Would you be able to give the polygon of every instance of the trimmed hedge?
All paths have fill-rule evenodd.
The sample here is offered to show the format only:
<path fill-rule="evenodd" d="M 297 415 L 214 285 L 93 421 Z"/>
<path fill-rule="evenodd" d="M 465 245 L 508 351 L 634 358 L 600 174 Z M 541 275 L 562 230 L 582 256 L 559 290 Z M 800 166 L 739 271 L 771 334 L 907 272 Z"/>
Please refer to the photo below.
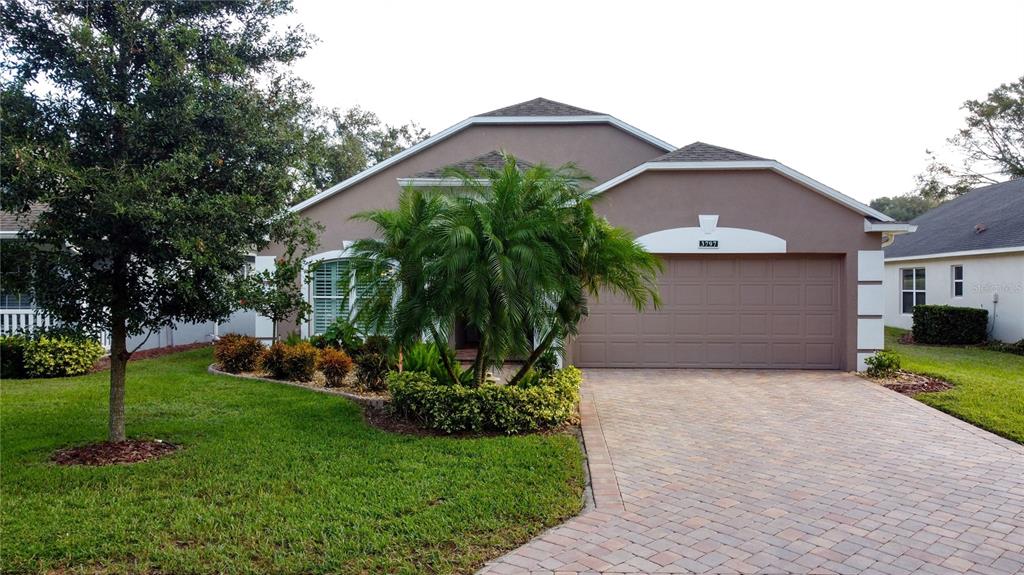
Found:
<path fill-rule="evenodd" d="M 393 408 L 400 414 L 416 421 L 427 427 L 448 433 L 492 431 L 510 434 L 536 431 L 574 420 L 582 376 L 579 370 L 572 366 L 556 371 L 527 385 L 508 385 L 486 384 L 478 387 L 438 384 L 429 374 L 421 372 L 391 372 L 388 377 L 388 387 L 391 394 Z"/>
<path fill-rule="evenodd" d="M 250 372 L 257 368 L 259 359 L 265 348 L 263 344 L 255 337 L 232 333 L 220 337 L 214 344 L 214 357 L 223 370 L 231 373 Z"/>
<path fill-rule="evenodd" d="M 25 341 L 23 353 L 23 368 L 25 376 L 34 378 L 51 377 L 66 377 L 87 374 L 98 359 L 106 353 L 102 345 L 93 339 L 62 336 L 44 336 Z"/>
<path fill-rule="evenodd" d="M 25 364 L 25 352 L 30 340 L 22 335 L 11 335 L 7 336 L 0 336 L 0 378 L 5 379 L 18 379 L 26 377 Z"/>
<path fill-rule="evenodd" d="M 987 339 L 988 313 L 986 309 L 940 305 L 916 305 L 913 310 L 913 325 L 912 332 L 915 343 L 947 345 L 967 345 L 983 343 Z"/>

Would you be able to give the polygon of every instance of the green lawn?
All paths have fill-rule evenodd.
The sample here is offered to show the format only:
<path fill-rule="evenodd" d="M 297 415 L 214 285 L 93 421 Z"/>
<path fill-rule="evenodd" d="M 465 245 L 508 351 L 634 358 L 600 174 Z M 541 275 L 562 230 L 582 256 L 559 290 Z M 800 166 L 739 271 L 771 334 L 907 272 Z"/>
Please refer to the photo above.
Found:
<path fill-rule="evenodd" d="M 65 380 L 5 381 L 0 386 L 0 424 L 2 472 L 0 479 L 0 572 L 225 573 L 469 573 L 489 559 L 581 509 L 582 457 L 575 438 L 565 435 L 457 439 L 402 436 L 367 427 L 357 407 L 344 399 L 286 386 L 207 374 L 212 352 L 203 349 L 130 364 L 127 411 L 129 436 L 165 439 L 185 447 L 167 458 L 128 466 L 62 467 L 48 462 L 55 448 L 104 439 L 106 416 L 107 372 Z"/>
<path fill-rule="evenodd" d="M 900 344 L 897 340 L 904 330 L 886 327 L 886 347 L 901 355 L 903 368 L 908 371 L 929 375 L 948 381 L 954 385 L 952 389 L 942 392 L 917 394 L 916 399 L 994 433 L 1020 443 L 1024 443 L 1024 357 L 1007 353 L 991 351 L 977 348 L 913 345 Z"/>

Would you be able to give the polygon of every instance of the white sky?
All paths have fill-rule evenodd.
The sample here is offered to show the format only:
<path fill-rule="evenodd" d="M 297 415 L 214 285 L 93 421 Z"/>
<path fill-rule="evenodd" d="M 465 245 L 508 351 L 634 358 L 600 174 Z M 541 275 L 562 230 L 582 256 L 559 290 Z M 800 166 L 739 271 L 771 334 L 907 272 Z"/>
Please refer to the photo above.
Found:
<path fill-rule="evenodd" d="M 472 115 L 539 96 L 611 114 L 678 147 L 699 140 L 775 159 L 862 201 L 913 190 L 913 177 L 925 167 L 925 149 L 944 149 L 946 141 L 963 123 L 962 101 L 983 98 L 991 89 L 1024 75 L 1024 1 L 889 2 L 621 2 L 611 3 L 514 0 L 510 2 L 423 2 L 296 0 L 296 19 L 321 41 L 297 68 L 297 74 L 313 83 L 318 104 L 344 108 L 360 105 L 393 124 L 414 120 L 433 134 Z"/>

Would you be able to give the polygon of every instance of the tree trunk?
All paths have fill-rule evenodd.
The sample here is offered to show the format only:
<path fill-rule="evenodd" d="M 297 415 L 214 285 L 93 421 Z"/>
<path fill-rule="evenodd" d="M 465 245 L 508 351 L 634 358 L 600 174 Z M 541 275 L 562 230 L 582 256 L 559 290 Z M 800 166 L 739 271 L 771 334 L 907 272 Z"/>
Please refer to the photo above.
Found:
<path fill-rule="evenodd" d="M 554 340 L 556 334 L 556 330 L 553 326 L 540 344 L 532 351 L 530 355 L 512 379 L 509 381 L 509 385 L 515 385 L 521 381 L 540 357 L 544 353 L 549 349 Z"/>
<path fill-rule="evenodd" d="M 399 345 L 397 352 L 397 368 L 399 373 L 403 373 L 403 346 Z"/>
<path fill-rule="evenodd" d="M 433 325 L 430 328 L 431 333 L 439 352 L 444 367 L 450 378 L 453 385 L 459 383 L 459 379 L 455 373 L 454 369 L 446 352 L 448 347 L 446 342 L 442 342 L 440 336 Z"/>
<path fill-rule="evenodd" d="M 124 414 L 125 391 L 127 362 L 131 355 L 127 349 L 127 334 L 125 318 L 113 318 L 111 337 L 111 360 L 109 406 L 108 440 L 112 442 L 126 441 Z"/>
<path fill-rule="evenodd" d="M 479 387 L 483 385 L 486 371 L 485 351 L 487 342 L 487 338 L 485 334 L 481 333 L 476 357 L 473 365 L 474 373 L 474 381 L 476 386 Z"/>

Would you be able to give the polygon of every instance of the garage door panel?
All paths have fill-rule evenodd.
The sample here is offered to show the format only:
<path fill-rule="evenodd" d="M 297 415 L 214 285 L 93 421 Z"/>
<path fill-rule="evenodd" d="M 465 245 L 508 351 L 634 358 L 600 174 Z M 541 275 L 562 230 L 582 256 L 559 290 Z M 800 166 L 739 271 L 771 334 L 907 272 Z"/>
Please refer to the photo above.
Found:
<path fill-rule="evenodd" d="M 804 256 L 744 256 L 734 257 L 668 256 L 659 284 L 664 307 L 639 314 L 623 301 L 603 294 L 599 301 L 591 303 L 591 315 L 581 324 L 580 333 L 574 344 L 574 362 L 583 367 L 682 367 L 837 368 L 841 365 L 840 258 Z"/>
<path fill-rule="evenodd" d="M 835 298 L 833 293 L 834 285 L 809 285 L 805 287 L 805 305 L 809 307 L 825 307 L 830 308 L 835 305 Z"/>
<path fill-rule="evenodd" d="M 685 283 L 666 286 L 669 289 L 661 288 L 662 298 L 668 300 L 664 302 L 666 307 L 672 307 L 692 305 L 699 305 L 704 302 L 703 295 L 704 285 L 696 283 L 692 284 Z M 665 298 L 666 292 L 672 296 L 669 298 Z"/>

